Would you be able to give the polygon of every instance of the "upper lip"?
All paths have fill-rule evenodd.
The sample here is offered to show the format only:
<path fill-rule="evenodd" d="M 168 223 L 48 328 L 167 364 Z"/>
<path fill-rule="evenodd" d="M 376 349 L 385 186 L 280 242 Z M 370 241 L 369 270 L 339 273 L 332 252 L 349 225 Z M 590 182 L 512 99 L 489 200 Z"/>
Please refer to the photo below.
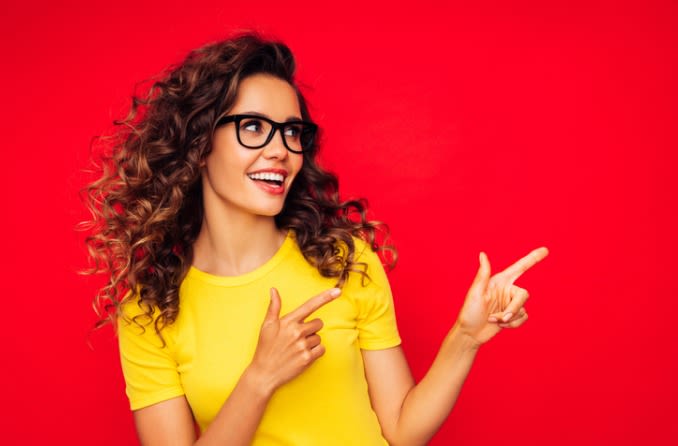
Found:
<path fill-rule="evenodd" d="M 267 168 L 265 169 L 261 169 L 249 172 L 247 172 L 247 175 L 249 175 L 257 173 L 272 173 L 281 174 L 285 179 L 288 175 L 288 173 L 286 170 L 282 169 L 271 168 Z"/>

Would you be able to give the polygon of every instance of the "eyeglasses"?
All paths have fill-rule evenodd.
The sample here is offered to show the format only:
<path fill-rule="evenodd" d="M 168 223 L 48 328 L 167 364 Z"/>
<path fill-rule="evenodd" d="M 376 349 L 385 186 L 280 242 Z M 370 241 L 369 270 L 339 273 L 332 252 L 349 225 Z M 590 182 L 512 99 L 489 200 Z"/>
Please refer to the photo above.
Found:
<path fill-rule="evenodd" d="M 298 120 L 279 123 L 265 117 L 255 115 L 238 114 L 222 117 L 217 123 L 217 127 L 230 122 L 235 122 L 236 132 L 238 142 L 243 146 L 250 149 L 258 149 L 267 145 L 272 139 L 276 130 L 280 130 L 284 144 L 287 150 L 297 154 L 309 151 L 313 148 L 317 129 L 317 125 L 311 122 Z"/>

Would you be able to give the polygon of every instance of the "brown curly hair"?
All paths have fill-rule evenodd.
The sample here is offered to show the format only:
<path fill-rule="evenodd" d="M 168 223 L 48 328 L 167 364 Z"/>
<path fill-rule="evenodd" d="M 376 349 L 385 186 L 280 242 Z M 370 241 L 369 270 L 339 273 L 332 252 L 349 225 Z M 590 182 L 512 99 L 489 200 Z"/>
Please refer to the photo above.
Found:
<path fill-rule="evenodd" d="M 112 135 L 97 139 L 102 150 L 97 156 L 97 179 L 84 189 L 86 203 L 93 217 L 81 226 L 90 232 L 86 242 L 93 265 L 86 273 L 106 273 L 109 281 L 95 295 L 94 308 L 100 318 L 98 328 L 120 315 L 120 305 L 131 298 L 133 289 L 146 318 L 155 321 L 156 332 L 175 321 L 179 310 L 179 287 L 192 261 L 192 248 L 202 223 L 203 211 L 200 162 L 211 152 L 212 137 L 218 120 L 233 106 L 240 81 L 252 74 L 267 73 L 286 81 L 296 90 L 303 119 L 311 121 L 307 103 L 294 80 L 295 60 L 289 48 L 283 43 L 263 40 L 258 34 L 249 32 L 193 50 L 181 64 L 171 67 L 155 79 L 144 95 L 133 95 L 130 111 L 125 119 L 114 121 L 115 129 Z M 383 243 L 389 230 L 383 223 L 367 220 L 365 199 L 340 201 L 337 177 L 321 168 L 315 161 L 319 143 L 317 138 L 314 147 L 303 155 L 303 167 L 291 187 L 282 211 L 274 219 L 279 228 L 293 230 L 302 254 L 323 276 L 337 279 L 337 286 L 342 286 L 351 271 L 368 278 L 365 263 L 356 262 L 353 236 L 363 239 L 392 267 L 397 255 L 394 248 Z"/>

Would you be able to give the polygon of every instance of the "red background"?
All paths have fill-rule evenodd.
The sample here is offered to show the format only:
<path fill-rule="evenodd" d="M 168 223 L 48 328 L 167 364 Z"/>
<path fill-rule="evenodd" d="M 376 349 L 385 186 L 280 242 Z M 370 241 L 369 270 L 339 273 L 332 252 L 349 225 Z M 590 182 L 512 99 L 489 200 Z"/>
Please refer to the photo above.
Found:
<path fill-rule="evenodd" d="M 2 232 L 5 252 L 2 321 L 3 444 L 136 444 L 111 329 L 88 333 L 95 319 L 89 303 L 99 280 L 75 275 L 87 263 L 81 237 L 72 228 L 87 215 L 78 199 L 91 138 L 110 129 L 112 119 L 124 115 L 135 83 L 182 59 L 189 49 L 222 37 L 239 28 L 254 28 L 286 41 L 294 50 L 315 118 L 325 130 L 324 163 L 340 175 L 344 195 L 369 197 L 374 217 L 389 222 L 401 259 L 391 276 L 404 348 L 417 378 L 423 375 L 456 315 L 477 267 L 478 252 L 485 249 L 496 271 L 538 246 L 549 246 L 551 255 L 517 282 L 531 292 L 529 322 L 518 330 L 505 330 L 481 350 L 453 413 L 431 444 L 520 445 L 674 444 L 678 431 L 674 401 L 678 398 L 675 331 L 676 197 L 678 7 L 675 2 L 458 2 L 463 6 L 423 1 L 408 4 L 359 2 L 323 6 L 322 2 L 104 2 L 100 7 L 85 1 L 3 6 L 0 40 L 2 63 Z"/>

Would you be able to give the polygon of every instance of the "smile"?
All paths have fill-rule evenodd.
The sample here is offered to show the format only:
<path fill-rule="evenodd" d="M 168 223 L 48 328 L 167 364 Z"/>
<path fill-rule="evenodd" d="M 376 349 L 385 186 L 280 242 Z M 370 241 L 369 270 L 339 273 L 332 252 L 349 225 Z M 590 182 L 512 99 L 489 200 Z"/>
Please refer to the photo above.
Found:
<path fill-rule="evenodd" d="M 281 186 L 284 181 L 285 177 L 283 174 L 270 172 L 257 172 L 255 173 L 251 173 L 246 175 L 251 179 L 257 181 L 263 181 L 269 184 L 276 186 Z"/>
<path fill-rule="evenodd" d="M 287 171 L 283 169 L 265 169 L 248 173 L 247 176 L 262 190 L 268 194 L 276 196 L 283 196 L 286 190 L 285 181 L 288 175 Z"/>

